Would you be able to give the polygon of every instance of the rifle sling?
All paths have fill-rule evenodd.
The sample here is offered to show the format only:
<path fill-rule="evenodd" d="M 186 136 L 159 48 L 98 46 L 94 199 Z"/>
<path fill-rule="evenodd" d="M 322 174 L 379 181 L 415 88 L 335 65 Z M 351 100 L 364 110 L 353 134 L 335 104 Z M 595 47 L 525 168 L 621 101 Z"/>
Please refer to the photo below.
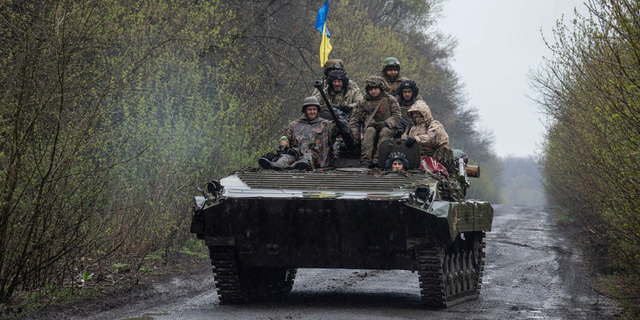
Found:
<path fill-rule="evenodd" d="M 364 124 L 364 130 L 366 130 L 366 129 L 373 118 L 380 108 L 384 97 L 382 97 L 374 110 L 367 118 Z"/>

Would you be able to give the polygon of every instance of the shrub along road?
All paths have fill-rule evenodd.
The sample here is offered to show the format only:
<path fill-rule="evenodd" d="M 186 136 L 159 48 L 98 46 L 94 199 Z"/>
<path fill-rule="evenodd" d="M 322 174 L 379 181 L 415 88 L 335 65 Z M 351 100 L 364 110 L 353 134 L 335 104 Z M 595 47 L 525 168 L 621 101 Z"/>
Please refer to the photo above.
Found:
<path fill-rule="evenodd" d="M 422 309 L 417 274 L 407 271 L 340 270 L 299 269 L 294 289 L 283 301 L 234 306 L 221 306 L 213 287 L 211 276 L 207 271 L 200 282 L 196 276 L 177 278 L 171 282 L 157 285 L 142 299 L 121 299 L 112 310 L 91 315 L 84 309 L 78 319 L 191 319 L 412 319 L 609 319 L 620 317 L 621 312 L 615 302 L 597 293 L 592 289 L 595 281 L 582 257 L 579 246 L 567 237 L 549 211 L 541 207 L 496 205 L 493 231 L 487 234 L 486 266 L 480 298 L 445 310 Z M 60 314 L 48 314 L 53 318 L 75 318 L 72 313 L 59 310 Z"/>

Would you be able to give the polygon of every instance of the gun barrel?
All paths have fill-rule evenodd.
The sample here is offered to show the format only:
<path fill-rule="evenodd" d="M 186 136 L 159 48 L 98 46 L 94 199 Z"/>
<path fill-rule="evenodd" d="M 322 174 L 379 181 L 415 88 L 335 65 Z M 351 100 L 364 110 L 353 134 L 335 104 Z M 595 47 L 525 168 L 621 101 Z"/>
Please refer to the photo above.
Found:
<path fill-rule="evenodd" d="M 347 128 L 346 132 L 342 127 L 340 120 L 333 109 L 331 104 L 322 87 L 323 83 L 321 80 L 315 80 L 313 85 L 320 93 L 322 98 L 338 129 L 341 133 L 341 135 L 348 149 L 355 149 L 356 147 L 350 132 Z"/>

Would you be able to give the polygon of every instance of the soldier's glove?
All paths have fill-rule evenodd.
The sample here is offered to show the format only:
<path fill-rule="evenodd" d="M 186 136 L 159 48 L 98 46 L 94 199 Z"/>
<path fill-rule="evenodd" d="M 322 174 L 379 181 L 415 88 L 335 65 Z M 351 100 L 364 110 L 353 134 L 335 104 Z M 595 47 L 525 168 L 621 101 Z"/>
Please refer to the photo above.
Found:
<path fill-rule="evenodd" d="M 297 157 L 297 153 L 295 149 L 288 147 L 284 150 L 284 153 L 290 155 L 294 157 Z"/>
<path fill-rule="evenodd" d="M 410 148 L 415 144 L 416 140 L 414 137 L 408 137 L 405 142 L 405 146 L 409 147 Z"/>
<path fill-rule="evenodd" d="M 349 115 L 351 112 L 351 108 L 349 106 L 343 105 L 338 105 L 337 108 L 338 109 L 345 113 L 345 114 Z"/>
<path fill-rule="evenodd" d="M 386 127 L 388 127 L 388 125 L 386 121 L 377 121 L 379 122 L 375 122 L 375 127 L 376 131 L 379 131 Z"/>
<path fill-rule="evenodd" d="M 289 143 L 288 139 L 284 136 L 279 140 L 279 144 L 280 150 L 284 150 L 289 147 Z"/>

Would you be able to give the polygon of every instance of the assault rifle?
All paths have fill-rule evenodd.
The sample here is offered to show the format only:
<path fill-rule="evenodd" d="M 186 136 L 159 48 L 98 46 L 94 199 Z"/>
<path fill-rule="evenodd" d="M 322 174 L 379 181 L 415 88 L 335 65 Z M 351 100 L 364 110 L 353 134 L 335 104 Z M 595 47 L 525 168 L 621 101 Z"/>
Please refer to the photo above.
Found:
<path fill-rule="evenodd" d="M 320 93 L 326 106 L 332 117 L 338 129 L 347 149 L 353 150 L 357 148 L 353 138 L 348 127 L 343 125 L 338 116 L 337 116 L 322 87 L 323 82 L 319 80 L 314 80 L 314 86 Z"/>

